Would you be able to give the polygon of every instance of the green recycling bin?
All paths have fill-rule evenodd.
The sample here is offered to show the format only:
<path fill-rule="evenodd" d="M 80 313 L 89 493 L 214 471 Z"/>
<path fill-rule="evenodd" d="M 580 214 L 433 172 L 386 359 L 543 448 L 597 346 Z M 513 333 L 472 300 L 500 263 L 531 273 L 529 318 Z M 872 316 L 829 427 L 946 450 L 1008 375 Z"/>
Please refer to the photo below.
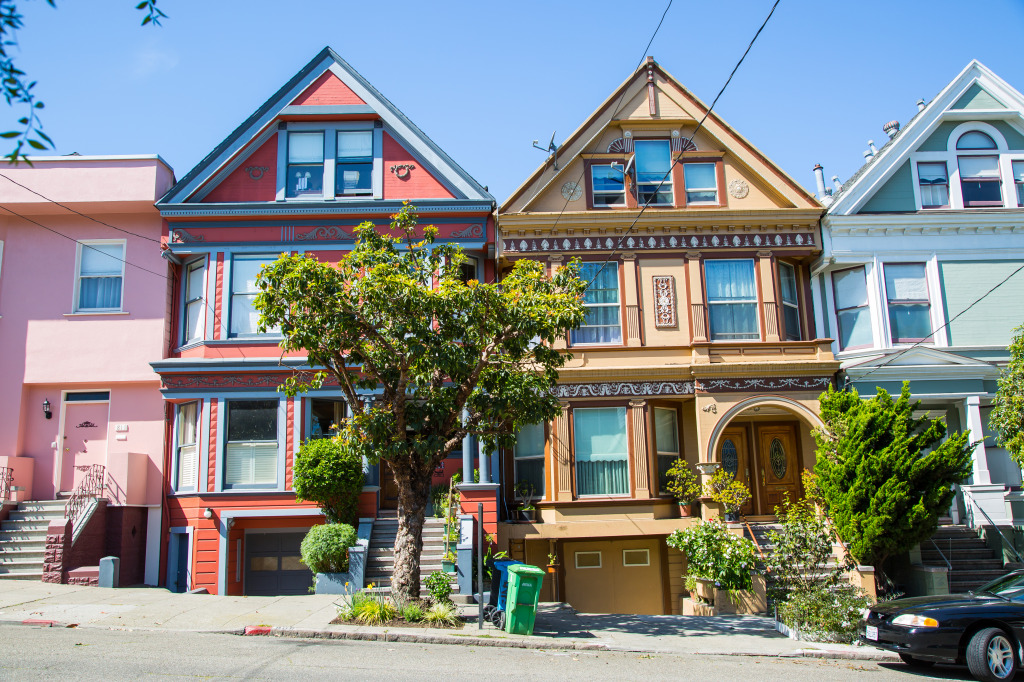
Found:
<path fill-rule="evenodd" d="M 507 632 L 514 634 L 532 635 L 534 628 L 538 603 L 544 575 L 544 571 L 538 567 L 524 564 L 516 564 L 508 567 L 508 588 L 506 602 L 507 616 L 505 626 Z"/>

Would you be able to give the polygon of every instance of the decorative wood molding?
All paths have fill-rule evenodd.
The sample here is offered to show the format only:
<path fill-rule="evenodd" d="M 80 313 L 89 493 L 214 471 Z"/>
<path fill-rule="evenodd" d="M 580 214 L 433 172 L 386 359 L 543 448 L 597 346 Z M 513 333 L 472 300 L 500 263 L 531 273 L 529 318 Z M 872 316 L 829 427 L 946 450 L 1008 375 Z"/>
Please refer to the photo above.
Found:
<path fill-rule="evenodd" d="M 352 236 L 342 228 L 338 226 L 323 226 L 312 229 L 305 233 L 295 235 L 295 241 L 333 240 L 341 240 L 353 238 Z"/>
<path fill-rule="evenodd" d="M 677 313 L 674 277 L 669 275 L 652 277 L 653 287 L 655 322 L 656 328 L 673 328 L 677 326 Z"/>
<path fill-rule="evenodd" d="M 692 395 L 694 391 L 694 382 L 689 381 L 632 382 L 626 381 L 620 382 L 604 382 L 569 384 L 562 384 L 557 386 L 557 395 L 561 398 L 576 398 L 634 396 L 642 397 L 662 395 Z"/>
<path fill-rule="evenodd" d="M 816 244 L 813 232 L 786 233 L 760 233 L 696 235 L 645 236 L 641 235 L 627 237 L 621 246 L 632 251 L 642 250 L 646 251 L 655 250 L 684 249 L 689 248 L 707 250 L 745 248 L 752 249 L 769 246 L 780 248 L 814 248 Z M 617 248 L 618 238 L 597 236 L 591 237 L 512 238 L 502 239 L 502 250 L 511 253 L 608 251 Z"/>
<path fill-rule="evenodd" d="M 205 241 L 205 236 L 201 235 L 193 235 L 185 230 L 178 228 L 171 231 L 171 243 L 186 243 L 201 242 Z"/>
<path fill-rule="evenodd" d="M 646 498 L 650 496 L 650 489 L 648 469 L 648 443 L 646 433 L 646 401 L 630 401 L 632 449 L 632 458 L 634 478 L 634 486 L 637 498 Z"/>
<path fill-rule="evenodd" d="M 693 341 L 708 341 L 707 330 L 707 319 L 705 310 L 706 306 L 702 303 L 691 303 L 691 318 L 693 333 Z"/>
<path fill-rule="evenodd" d="M 626 305 L 626 321 L 627 341 L 640 341 L 641 309 L 639 305 Z"/>
<path fill-rule="evenodd" d="M 777 303 L 769 301 L 762 302 L 763 314 L 765 321 L 766 333 L 769 341 L 779 339 L 779 334 L 777 312 Z"/>
<path fill-rule="evenodd" d="M 453 238 L 480 238 L 483 234 L 483 229 L 481 225 L 471 225 L 461 230 L 451 232 L 449 236 Z"/>
<path fill-rule="evenodd" d="M 285 379 L 294 375 L 290 373 L 223 373 L 219 374 L 162 374 L 162 388 L 179 390 L 184 389 L 235 389 L 242 388 L 261 389 L 276 388 L 284 383 Z M 324 380 L 324 386 L 338 386 L 338 381 L 329 373 Z M 296 377 L 301 381 L 310 381 L 313 376 L 313 372 L 299 372 Z"/>
<path fill-rule="evenodd" d="M 761 391 L 822 391 L 832 383 L 832 376 L 820 376 L 818 377 L 775 377 L 751 378 L 699 379 L 694 382 L 697 393 L 730 392 Z"/>
<path fill-rule="evenodd" d="M 565 500 L 572 500 L 572 479 L 569 431 L 569 410 L 563 406 L 562 414 L 556 417 L 555 422 L 556 437 L 553 446 L 553 462 L 555 466 L 555 476 L 558 488 L 556 499 Z"/>

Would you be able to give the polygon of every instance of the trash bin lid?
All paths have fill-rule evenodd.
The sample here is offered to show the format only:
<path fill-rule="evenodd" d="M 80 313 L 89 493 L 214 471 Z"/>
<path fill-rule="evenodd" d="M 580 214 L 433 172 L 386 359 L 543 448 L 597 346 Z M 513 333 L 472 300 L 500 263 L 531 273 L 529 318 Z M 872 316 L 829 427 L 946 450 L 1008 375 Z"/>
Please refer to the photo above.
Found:
<path fill-rule="evenodd" d="M 525 564 L 516 564 L 508 567 L 507 571 L 523 576 L 544 576 L 545 572 L 538 567 Z"/>

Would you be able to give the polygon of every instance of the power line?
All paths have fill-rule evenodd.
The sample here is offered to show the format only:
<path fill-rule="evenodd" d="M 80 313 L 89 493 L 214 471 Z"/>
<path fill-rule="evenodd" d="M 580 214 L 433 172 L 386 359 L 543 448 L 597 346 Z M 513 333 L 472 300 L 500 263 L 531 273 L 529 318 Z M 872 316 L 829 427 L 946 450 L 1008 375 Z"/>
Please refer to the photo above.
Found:
<path fill-rule="evenodd" d="M 50 203 L 60 207 L 83 218 L 105 226 L 120 232 L 127 234 L 160 244 L 160 240 L 115 226 L 80 212 L 66 205 L 49 198 L 42 194 L 24 185 L 5 175 L 0 172 L 0 178 L 3 178 Z"/>
<path fill-rule="evenodd" d="M 859 382 L 891 363 L 904 354 L 914 348 L 924 344 L 927 339 L 934 339 L 934 335 L 946 328 L 957 319 L 966 313 L 1001 286 L 1018 273 L 1024 270 L 1024 265 L 1021 265 L 960 312 L 938 328 L 934 330 L 924 339 L 894 353 L 890 359 L 874 368 L 859 378 Z M 850 386 L 850 377 L 848 371 L 844 388 Z"/>

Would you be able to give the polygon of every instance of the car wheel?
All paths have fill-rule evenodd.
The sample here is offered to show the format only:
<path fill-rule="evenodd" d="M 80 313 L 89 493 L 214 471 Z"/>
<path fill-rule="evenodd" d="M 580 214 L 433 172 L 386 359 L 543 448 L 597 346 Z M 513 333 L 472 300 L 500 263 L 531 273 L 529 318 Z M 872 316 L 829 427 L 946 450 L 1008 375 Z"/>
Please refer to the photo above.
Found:
<path fill-rule="evenodd" d="M 1003 630 L 996 628 L 985 628 L 974 634 L 969 643 L 966 650 L 966 656 L 969 669 L 971 673 L 976 679 L 991 682 L 996 682 L 1012 679 L 1016 673 L 1017 665 L 1013 642 Z"/>
<path fill-rule="evenodd" d="M 903 653 L 899 653 L 899 656 L 905 664 L 913 668 L 923 669 L 931 667 L 935 664 L 933 661 L 925 660 Z"/>

